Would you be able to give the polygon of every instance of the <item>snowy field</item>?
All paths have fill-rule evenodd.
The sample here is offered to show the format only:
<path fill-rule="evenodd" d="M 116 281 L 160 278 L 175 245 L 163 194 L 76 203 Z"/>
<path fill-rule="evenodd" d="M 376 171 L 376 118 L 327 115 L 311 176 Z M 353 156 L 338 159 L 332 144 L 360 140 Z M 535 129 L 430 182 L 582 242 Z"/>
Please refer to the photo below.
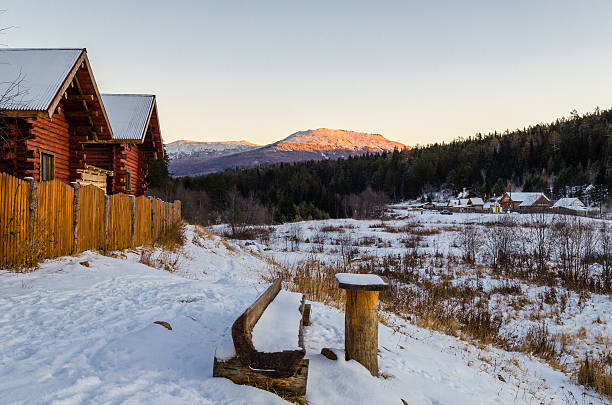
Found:
<path fill-rule="evenodd" d="M 270 260 L 292 262 L 311 255 L 312 246 L 303 242 L 295 250 L 286 249 L 283 232 L 290 232 L 294 223 L 277 227 L 269 243 L 228 241 L 191 226 L 187 227 L 187 243 L 181 252 L 168 254 L 177 271 L 170 272 L 138 263 L 141 256 L 138 250 L 106 256 L 91 252 L 44 262 L 36 272 L 25 274 L 0 272 L 0 404 L 75 404 L 88 403 L 167 404 L 278 404 L 286 402 L 273 394 L 250 387 L 236 385 L 224 378 L 211 378 L 215 347 L 221 345 L 233 321 L 269 285 L 261 280 L 270 272 Z M 528 355 L 496 349 L 488 345 L 477 345 L 413 325 L 387 313 L 388 326 L 380 325 L 379 335 L 381 377 L 375 378 L 356 361 L 343 361 L 344 314 L 336 309 L 313 302 L 310 326 L 305 328 L 306 357 L 310 359 L 307 399 L 310 404 L 401 404 L 403 398 L 409 405 L 496 404 L 605 404 L 605 400 L 575 384 L 567 375 Z M 572 322 L 586 325 L 597 314 L 607 322 L 599 331 L 588 324 L 588 333 L 604 333 L 610 336 L 610 309 L 608 297 L 591 296 L 585 308 Z M 324 221 L 328 224 L 353 224 L 355 234 L 371 237 L 370 221 Z M 390 234 L 380 244 L 383 251 L 406 250 L 396 243 L 397 234 Z M 337 246 L 328 243 L 321 255 L 331 261 L 338 259 Z M 340 359 L 332 362 L 319 353 L 322 347 L 331 347 Z M 315 221 L 300 223 L 305 233 L 323 224 Z M 169 322 L 172 331 L 158 325 L 155 321 Z M 453 249 L 449 246 L 440 243 L 439 249 Z M 447 223 L 459 217 L 442 218 Z"/>

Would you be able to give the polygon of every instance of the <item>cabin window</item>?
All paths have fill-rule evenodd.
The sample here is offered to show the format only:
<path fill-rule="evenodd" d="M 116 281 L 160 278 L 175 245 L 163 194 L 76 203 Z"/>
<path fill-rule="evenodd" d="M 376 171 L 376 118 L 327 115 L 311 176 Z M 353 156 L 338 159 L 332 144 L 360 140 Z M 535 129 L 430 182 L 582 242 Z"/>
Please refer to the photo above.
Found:
<path fill-rule="evenodd" d="M 125 175 L 124 182 L 125 180 L 125 189 L 127 192 L 131 192 L 131 173 L 128 171 Z"/>
<path fill-rule="evenodd" d="M 46 181 L 54 179 L 54 170 L 55 168 L 54 155 L 49 153 L 40 152 L 40 181 Z"/>

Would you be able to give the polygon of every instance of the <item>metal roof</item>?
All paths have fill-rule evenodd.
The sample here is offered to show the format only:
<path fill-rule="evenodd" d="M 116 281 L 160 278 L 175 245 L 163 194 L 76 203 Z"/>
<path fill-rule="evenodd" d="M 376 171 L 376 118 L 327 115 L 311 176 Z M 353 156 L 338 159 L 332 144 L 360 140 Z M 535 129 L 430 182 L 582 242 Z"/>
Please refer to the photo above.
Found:
<path fill-rule="evenodd" d="M 82 53 L 85 49 L 41 49 L 7 48 L 0 50 L 0 109 L 26 111 L 46 111 L 49 107 L 64 82 Z"/>
<path fill-rule="evenodd" d="M 153 109 L 155 99 L 155 95 L 129 94 L 101 94 L 102 101 L 106 109 L 113 133 L 113 139 L 124 140 L 143 140 Z"/>

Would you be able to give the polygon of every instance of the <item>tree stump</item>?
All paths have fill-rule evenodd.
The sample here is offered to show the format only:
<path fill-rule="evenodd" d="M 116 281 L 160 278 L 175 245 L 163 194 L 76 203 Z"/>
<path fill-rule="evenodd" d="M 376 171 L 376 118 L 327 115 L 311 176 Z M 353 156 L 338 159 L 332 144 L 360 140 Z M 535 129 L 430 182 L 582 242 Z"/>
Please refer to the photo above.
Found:
<path fill-rule="evenodd" d="M 354 359 L 367 368 L 373 376 L 378 376 L 378 299 L 379 291 L 389 286 L 386 278 L 371 274 L 356 274 L 340 273 L 335 275 L 339 283 L 339 287 L 347 290 L 346 299 L 345 322 L 345 356 L 346 360 Z"/>

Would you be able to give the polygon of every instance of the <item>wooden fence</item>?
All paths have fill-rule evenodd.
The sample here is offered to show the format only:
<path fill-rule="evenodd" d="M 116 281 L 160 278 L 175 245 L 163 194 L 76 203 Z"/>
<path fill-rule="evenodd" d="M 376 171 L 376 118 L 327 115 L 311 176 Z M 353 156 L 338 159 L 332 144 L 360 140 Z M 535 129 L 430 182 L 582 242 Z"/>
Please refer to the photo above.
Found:
<path fill-rule="evenodd" d="M 0 268 L 18 267 L 26 267 L 40 259 L 79 253 L 88 250 L 117 250 L 151 243 L 170 227 L 182 219 L 180 201 L 170 203 L 154 198 L 141 196 L 137 197 L 120 194 L 108 196 L 99 188 L 93 185 L 81 186 L 75 183 L 68 185 L 56 180 L 37 183 L 32 179 L 21 180 L 4 173 L 0 173 Z"/>

